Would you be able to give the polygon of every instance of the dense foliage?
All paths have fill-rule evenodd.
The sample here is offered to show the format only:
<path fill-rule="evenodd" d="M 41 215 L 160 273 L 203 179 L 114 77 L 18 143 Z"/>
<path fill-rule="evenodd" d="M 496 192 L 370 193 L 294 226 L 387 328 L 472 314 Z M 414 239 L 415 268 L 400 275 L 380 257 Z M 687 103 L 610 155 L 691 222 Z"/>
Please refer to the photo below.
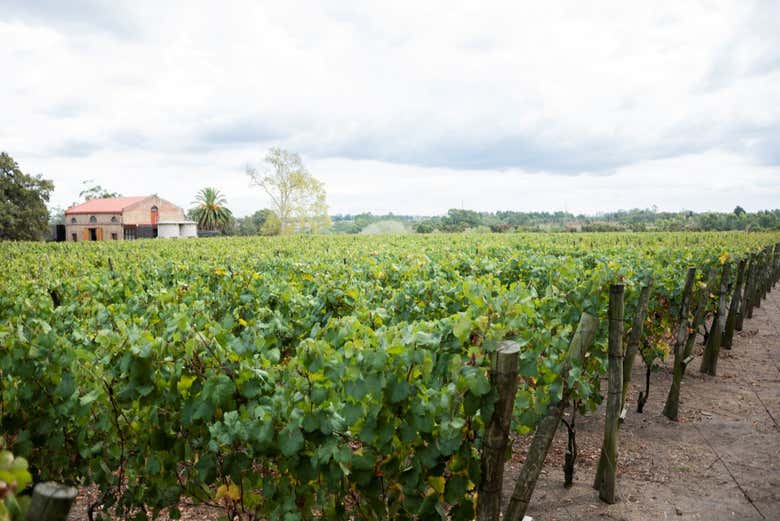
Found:
<path fill-rule="evenodd" d="M 651 274 L 656 283 L 645 332 L 661 342 L 676 311 L 686 266 L 713 267 L 780 241 L 780 234 L 719 234 L 477 235 L 296 237 L 102 243 L 7 244 L 0 252 L 5 271 L 0 293 L 0 426 L 13 453 L 28 458 L 36 478 L 99 484 L 102 502 L 122 513 L 153 514 L 185 497 L 224 508 L 230 519 L 427 519 L 447 513 L 452 519 L 471 519 L 480 476 L 479 447 L 495 398 L 488 379 L 490 356 L 498 342 L 509 337 L 521 343 L 520 382 L 514 414 L 516 430 L 530 432 L 551 400 L 559 400 L 566 385 L 588 410 L 601 400 L 598 382 L 606 367 L 606 288 L 617 281 L 626 284 L 626 321 L 630 323 L 641 282 Z M 575 324 L 584 310 L 603 319 L 595 349 L 563 382 L 558 374 Z"/>
<path fill-rule="evenodd" d="M 220 231 L 229 228 L 233 222 L 233 216 L 231 211 L 227 206 L 227 201 L 223 194 L 215 188 L 211 187 L 202 188 L 197 194 L 193 203 L 194 206 L 189 210 L 188 215 L 197 222 L 198 228 L 205 231 Z"/>
<path fill-rule="evenodd" d="M 48 232 L 48 211 L 46 205 L 55 185 L 49 180 L 43 179 L 41 175 L 31 176 L 23 173 L 16 162 L 4 151 L 0 155 L 0 241 L 7 240 L 42 240 Z"/>
<path fill-rule="evenodd" d="M 332 215 L 333 226 L 328 231 L 335 233 L 358 233 L 372 223 L 384 220 L 399 220 L 419 233 L 446 232 L 489 231 L 498 233 L 518 231 L 523 232 L 558 232 L 682 231 L 780 230 L 780 210 L 767 210 L 749 213 L 737 205 L 733 212 L 711 212 L 697 213 L 689 211 L 663 212 L 652 209 L 640 209 L 624 210 L 596 215 L 576 215 L 565 211 L 549 212 L 524 212 L 514 211 L 480 212 L 452 208 L 445 216 L 425 217 L 398 215 L 375 216 L 369 213 L 354 215 Z"/>

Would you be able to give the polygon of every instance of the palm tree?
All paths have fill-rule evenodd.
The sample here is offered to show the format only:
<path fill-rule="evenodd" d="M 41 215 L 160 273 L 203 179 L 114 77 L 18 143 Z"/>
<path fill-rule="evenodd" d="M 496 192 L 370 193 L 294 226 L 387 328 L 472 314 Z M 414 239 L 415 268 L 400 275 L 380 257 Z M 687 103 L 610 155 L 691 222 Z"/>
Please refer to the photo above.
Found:
<path fill-rule="evenodd" d="M 200 190 L 192 204 L 195 205 L 190 211 L 192 218 L 196 220 L 200 229 L 209 231 L 220 230 L 224 230 L 233 220 L 232 212 L 226 207 L 227 201 L 225 197 L 216 189 L 211 187 L 207 187 Z"/>

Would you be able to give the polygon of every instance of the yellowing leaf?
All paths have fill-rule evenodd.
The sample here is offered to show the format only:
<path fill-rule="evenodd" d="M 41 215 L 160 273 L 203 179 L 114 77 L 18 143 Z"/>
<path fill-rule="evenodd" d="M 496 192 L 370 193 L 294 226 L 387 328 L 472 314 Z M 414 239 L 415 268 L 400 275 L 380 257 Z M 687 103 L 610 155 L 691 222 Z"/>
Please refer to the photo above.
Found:
<path fill-rule="evenodd" d="M 445 478 L 441 476 L 436 477 L 429 477 L 428 480 L 429 485 L 439 494 L 443 494 L 446 482 Z"/>
<path fill-rule="evenodd" d="M 728 252 L 724 252 L 718 258 L 721 265 L 725 264 L 730 258 L 730 254 Z"/>
<path fill-rule="evenodd" d="M 177 389 L 182 395 L 187 396 L 189 390 L 196 378 L 195 376 L 183 375 L 179 380 L 177 384 Z"/>
<path fill-rule="evenodd" d="M 227 498 L 231 500 L 236 501 L 240 499 L 240 491 L 239 487 L 235 484 L 231 482 L 229 485 L 221 485 L 217 490 L 215 498 L 218 500 L 223 498 Z"/>
<path fill-rule="evenodd" d="M 243 318 L 239 318 L 238 321 L 238 323 L 242 326 L 246 327 L 247 326 L 247 322 Z"/>

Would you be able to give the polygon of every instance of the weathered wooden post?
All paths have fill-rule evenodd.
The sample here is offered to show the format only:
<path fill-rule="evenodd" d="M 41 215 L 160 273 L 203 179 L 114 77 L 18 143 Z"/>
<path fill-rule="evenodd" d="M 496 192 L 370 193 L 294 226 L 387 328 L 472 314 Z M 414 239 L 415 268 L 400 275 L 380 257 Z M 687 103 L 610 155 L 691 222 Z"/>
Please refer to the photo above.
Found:
<path fill-rule="evenodd" d="M 759 290 L 762 270 L 762 253 L 760 252 L 753 255 L 751 262 L 754 266 L 751 282 L 748 290 L 746 290 L 747 295 L 746 300 L 747 309 L 746 312 L 746 318 L 750 319 L 753 315 L 753 310 L 756 306 L 757 295 Z"/>
<path fill-rule="evenodd" d="M 730 268 L 730 263 L 725 261 L 722 270 L 719 293 L 718 308 L 718 313 L 713 319 L 713 323 L 711 327 L 707 345 L 704 350 L 700 372 L 716 376 L 717 364 L 721 345 L 721 341 L 725 324 L 727 300 L 727 293 Z"/>
<path fill-rule="evenodd" d="M 674 351 L 674 361 L 673 380 L 669 390 L 663 413 L 670 420 L 676 421 L 678 418 L 680 387 L 684 371 L 685 348 L 687 344 L 689 326 L 688 315 L 690 298 L 695 280 L 696 268 L 690 267 L 687 272 L 678 319 L 678 327 L 675 340 Z"/>
<path fill-rule="evenodd" d="M 742 292 L 736 317 L 735 328 L 736 331 L 742 331 L 747 307 L 748 305 L 749 288 L 753 277 L 754 261 L 750 259 L 747 264 L 745 272 L 745 281 L 743 285 Z"/>
<path fill-rule="evenodd" d="M 637 307 L 636 313 L 633 319 L 623 363 L 623 379 L 621 401 L 621 418 L 626 410 L 626 401 L 628 389 L 631 380 L 634 362 L 640 343 L 647 311 L 649 297 L 652 290 L 653 282 L 652 276 L 648 278 L 641 290 Z"/>
<path fill-rule="evenodd" d="M 767 252 L 765 248 L 759 255 L 758 274 L 755 287 L 754 286 L 753 304 L 755 308 L 761 308 L 761 301 L 763 297 L 763 291 L 765 279 L 765 275 L 767 264 Z"/>
<path fill-rule="evenodd" d="M 598 319 L 587 313 L 583 313 L 569 346 L 568 356 L 561 369 L 561 378 L 564 383 L 564 389 L 562 399 L 556 403 L 551 403 L 548 407 L 546 414 L 538 425 L 526 458 L 522 468 L 516 480 L 512 496 L 503 517 L 503 521 L 521 521 L 525 514 L 545 459 L 564 412 L 571 391 L 565 387 L 569 371 L 572 366 L 581 364 L 586 352 L 593 344 L 598 327 Z"/>
<path fill-rule="evenodd" d="M 44 482 L 35 485 L 29 509 L 25 517 L 26 521 L 66 521 L 69 512 L 77 493 L 76 488 L 53 482 Z"/>
<path fill-rule="evenodd" d="M 616 480 L 618 449 L 618 422 L 620 411 L 620 402 L 622 386 L 623 330 L 623 302 L 624 286 L 620 284 L 614 284 L 610 287 L 609 308 L 609 328 L 608 351 L 609 355 L 608 386 L 604 439 L 594 485 L 599 491 L 599 498 L 609 504 L 613 504 L 617 501 L 616 494 Z"/>
<path fill-rule="evenodd" d="M 499 344 L 492 360 L 490 377 L 492 386 L 496 389 L 498 395 L 493 414 L 487 426 L 482 446 L 481 463 L 481 479 L 477 507 L 477 521 L 498 521 L 500 514 L 504 464 L 514 404 L 518 383 L 517 384 L 520 346 L 517 342 L 505 341 Z"/>
<path fill-rule="evenodd" d="M 763 297 L 765 300 L 771 288 L 771 284 L 772 274 L 774 263 L 774 247 L 768 248 L 767 263 L 764 281 Z"/>
<path fill-rule="evenodd" d="M 726 349 L 731 349 L 733 342 L 734 331 L 736 326 L 737 315 L 740 304 L 742 288 L 744 282 L 746 259 L 739 260 L 737 271 L 737 278 L 729 308 L 728 315 L 726 320 L 722 342 L 722 346 Z"/>

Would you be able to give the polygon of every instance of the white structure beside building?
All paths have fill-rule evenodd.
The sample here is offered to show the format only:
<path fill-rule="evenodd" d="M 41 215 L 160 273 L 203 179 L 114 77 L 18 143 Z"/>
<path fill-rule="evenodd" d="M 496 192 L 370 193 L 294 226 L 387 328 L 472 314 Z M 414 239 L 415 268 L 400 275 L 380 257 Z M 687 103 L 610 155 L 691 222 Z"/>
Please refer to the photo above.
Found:
<path fill-rule="evenodd" d="M 182 238 L 197 237 L 197 223 L 193 221 L 160 221 L 158 224 L 158 238 Z"/>

